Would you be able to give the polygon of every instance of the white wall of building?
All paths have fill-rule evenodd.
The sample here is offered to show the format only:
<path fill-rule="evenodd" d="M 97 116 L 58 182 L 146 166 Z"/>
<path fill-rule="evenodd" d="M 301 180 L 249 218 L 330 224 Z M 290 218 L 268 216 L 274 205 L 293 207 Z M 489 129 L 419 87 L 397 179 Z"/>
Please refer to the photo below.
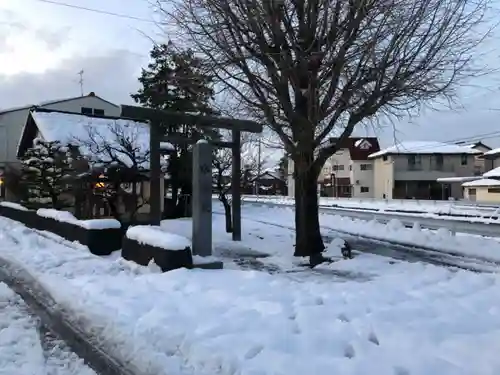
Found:
<path fill-rule="evenodd" d="M 373 198 L 375 194 L 374 183 L 374 170 L 373 161 L 369 160 L 364 160 L 360 161 L 352 161 L 351 182 L 353 186 L 352 195 L 353 197 L 366 198 Z"/>

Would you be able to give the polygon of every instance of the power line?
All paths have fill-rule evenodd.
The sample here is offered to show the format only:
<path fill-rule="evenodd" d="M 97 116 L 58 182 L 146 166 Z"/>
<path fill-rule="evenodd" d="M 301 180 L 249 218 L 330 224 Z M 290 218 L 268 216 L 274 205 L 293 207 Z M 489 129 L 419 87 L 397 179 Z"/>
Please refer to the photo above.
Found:
<path fill-rule="evenodd" d="M 98 9 L 81 6 L 66 3 L 52 0 L 32 0 L 53 5 L 70 8 L 80 10 L 101 14 L 121 18 L 157 24 L 154 20 L 147 19 L 130 15 L 117 13 Z"/>

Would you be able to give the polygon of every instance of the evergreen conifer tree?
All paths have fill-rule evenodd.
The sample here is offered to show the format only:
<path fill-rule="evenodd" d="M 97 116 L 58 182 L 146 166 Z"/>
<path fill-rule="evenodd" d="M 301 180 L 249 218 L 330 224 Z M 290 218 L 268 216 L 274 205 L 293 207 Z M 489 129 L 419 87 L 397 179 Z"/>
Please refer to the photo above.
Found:
<path fill-rule="evenodd" d="M 71 160 L 68 147 L 64 146 L 59 142 L 50 142 L 39 139 L 35 139 L 33 147 L 28 149 L 21 160 L 22 164 L 22 171 L 20 184 L 22 185 L 26 194 L 22 198 L 23 202 L 26 206 L 35 208 L 42 207 L 48 207 L 58 209 L 66 207 L 68 203 L 63 199 L 62 194 L 69 191 L 68 179 L 71 171 Z"/>

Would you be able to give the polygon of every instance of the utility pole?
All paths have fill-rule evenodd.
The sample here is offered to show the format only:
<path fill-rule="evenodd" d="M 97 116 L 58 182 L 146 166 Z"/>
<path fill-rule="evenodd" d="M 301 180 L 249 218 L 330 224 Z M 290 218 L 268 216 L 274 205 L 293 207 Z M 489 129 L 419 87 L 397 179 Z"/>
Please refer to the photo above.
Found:
<path fill-rule="evenodd" d="M 259 195 L 259 180 L 261 173 L 261 138 L 259 134 L 258 143 L 258 160 L 257 173 L 257 177 L 255 181 L 256 195 Z"/>
<path fill-rule="evenodd" d="M 83 69 L 77 73 L 80 77 L 79 81 L 78 82 L 80 86 L 81 96 L 84 96 L 83 83 L 84 83 L 83 74 L 84 76 L 84 71 Z"/>

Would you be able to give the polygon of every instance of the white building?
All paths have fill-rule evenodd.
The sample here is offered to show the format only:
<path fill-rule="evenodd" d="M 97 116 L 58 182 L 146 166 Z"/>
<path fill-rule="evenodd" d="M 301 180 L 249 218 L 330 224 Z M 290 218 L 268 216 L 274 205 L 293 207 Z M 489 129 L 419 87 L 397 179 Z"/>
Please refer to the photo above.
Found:
<path fill-rule="evenodd" d="M 322 195 L 338 197 L 351 197 L 370 198 L 374 196 L 374 174 L 373 161 L 368 158 L 369 155 L 380 150 L 378 139 L 374 137 L 358 138 L 353 137 L 346 140 L 346 141 L 334 155 L 328 159 L 323 168 L 318 179 Z M 293 197 L 295 193 L 293 175 L 293 161 L 289 159 L 288 168 L 288 195 Z M 331 138 L 330 142 L 337 142 L 338 138 Z"/>
<path fill-rule="evenodd" d="M 75 113 L 114 116 L 120 116 L 120 107 L 117 105 L 103 99 L 91 92 L 89 95 L 44 102 L 37 105 L 30 105 L 9 109 L 0 110 L 0 169 L 3 169 L 7 163 L 14 163 L 18 161 L 16 155 L 23 128 L 27 120 L 30 108 L 36 107 Z"/>
<path fill-rule="evenodd" d="M 104 116 L 120 116 L 120 107 L 98 96 L 92 91 L 89 95 L 57 100 L 48 101 L 34 105 L 28 105 L 21 107 L 0 110 L 0 174 L 3 173 L 7 164 L 14 165 L 18 162 L 17 155 L 17 151 L 23 129 L 27 121 L 31 108 L 35 107 L 89 115 Z M 1 179 L 0 182 L 0 198 L 5 198 L 6 191 Z"/>
<path fill-rule="evenodd" d="M 481 155 L 482 152 L 473 148 L 459 145 L 432 141 L 405 141 L 370 155 L 370 159 L 374 160 L 375 182 L 375 198 L 392 199 L 431 199 L 435 200 L 453 198 L 458 199 L 462 198 L 461 177 L 473 177 L 476 169 L 476 156 Z M 443 183 L 443 179 L 448 179 L 450 183 Z M 457 181 L 455 184 L 450 181 Z M 437 182 L 438 178 L 442 182 Z"/>

